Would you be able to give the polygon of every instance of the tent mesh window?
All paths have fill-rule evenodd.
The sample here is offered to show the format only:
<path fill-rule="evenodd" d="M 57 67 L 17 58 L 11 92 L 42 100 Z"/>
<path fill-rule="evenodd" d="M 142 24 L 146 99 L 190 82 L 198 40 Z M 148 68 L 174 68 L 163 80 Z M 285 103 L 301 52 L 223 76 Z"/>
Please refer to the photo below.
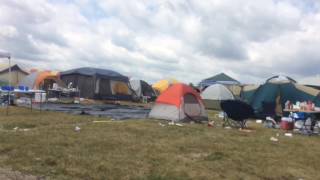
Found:
<path fill-rule="evenodd" d="M 193 117 L 200 116 L 201 114 L 201 107 L 196 97 L 192 94 L 188 94 L 184 95 L 184 111 L 187 116 Z"/>
<path fill-rule="evenodd" d="M 99 88 L 99 93 L 101 96 L 105 96 L 112 95 L 110 81 L 109 79 L 100 79 Z"/>

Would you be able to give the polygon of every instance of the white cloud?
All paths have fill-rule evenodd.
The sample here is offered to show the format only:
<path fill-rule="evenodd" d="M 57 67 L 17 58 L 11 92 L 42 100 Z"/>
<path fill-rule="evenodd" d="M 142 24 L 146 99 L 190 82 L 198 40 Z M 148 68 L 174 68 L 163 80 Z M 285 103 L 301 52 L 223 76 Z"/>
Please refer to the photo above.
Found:
<path fill-rule="evenodd" d="M 295 77 L 318 74 L 317 66 L 319 62 L 320 54 L 318 50 L 320 46 L 320 18 L 319 3 L 315 2 L 292 0 L 279 0 L 275 1 L 265 0 L 258 1 L 208 0 L 204 1 L 190 0 L 152 0 L 132 1 L 116 0 L 94 1 L 83 0 L 79 1 L 45 0 L 24 1 L 14 0 L 2 0 L 0 6 L 0 49 L 5 49 L 11 52 L 16 61 L 26 64 L 30 67 L 37 67 L 62 70 L 84 66 L 91 66 L 112 69 L 129 76 L 135 76 L 153 82 L 161 78 L 174 77 L 186 82 L 196 82 L 220 72 L 226 72 L 244 82 L 257 82 L 262 81 L 269 76 L 280 73 Z"/>

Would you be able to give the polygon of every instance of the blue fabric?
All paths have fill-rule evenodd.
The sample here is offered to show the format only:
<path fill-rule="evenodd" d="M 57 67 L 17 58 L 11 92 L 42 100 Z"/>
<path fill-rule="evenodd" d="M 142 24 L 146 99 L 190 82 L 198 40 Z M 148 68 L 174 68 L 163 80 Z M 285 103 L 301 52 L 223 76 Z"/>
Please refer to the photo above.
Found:
<path fill-rule="evenodd" d="M 2 86 L 2 88 L 1 89 L 5 91 L 13 91 L 14 89 L 14 87 L 12 86 Z"/>
<path fill-rule="evenodd" d="M 29 89 L 29 87 L 25 86 L 18 86 L 18 89 L 22 91 L 28 91 Z"/>
<path fill-rule="evenodd" d="M 293 118 L 296 120 L 306 120 L 308 118 L 308 114 L 303 112 L 296 112 L 298 113 L 294 113 L 297 115 Z"/>

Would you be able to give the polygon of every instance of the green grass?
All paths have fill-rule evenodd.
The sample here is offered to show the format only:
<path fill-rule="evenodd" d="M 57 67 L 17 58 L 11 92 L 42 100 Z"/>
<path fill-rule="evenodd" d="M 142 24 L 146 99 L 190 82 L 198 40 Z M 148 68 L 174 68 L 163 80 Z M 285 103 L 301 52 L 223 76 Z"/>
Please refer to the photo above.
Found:
<path fill-rule="evenodd" d="M 267 180 L 278 179 L 320 179 L 320 136 L 309 137 L 294 134 L 292 138 L 283 136 L 283 131 L 263 128 L 253 122 L 249 127 L 255 131 L 251 132 L 242 132 L 235 129 L 229 130 L 218 127 L 210 128 L 205 125 L 197 124 L 186 124 L 182 127 L 174 126 L 161 127 L 158 123 L 168 124 L 164 121 L 151 120 L 109 121 L 105 118 L 96 118 L 89 116 L 77 116 L 60 113 L 48 112 L 41 113 L 22 108 L 10 108 L 10 116 L 5 116 L 5 109 L 0 109 L 0 168 L 10 168 L 21 173 L 54 179 L 122 179 L 147 180 L 224 179 L 263 179 Z M 279 142 L 270 142 L 270 136 L 275 136 L 280 132 Z M 74 132 L 75 125 L 81 128 L 80 132 Z M 210 119 L 214 119 L 214 112 L 209 112 Z M 109 122 L 93 123 L 96 120 Z"/>

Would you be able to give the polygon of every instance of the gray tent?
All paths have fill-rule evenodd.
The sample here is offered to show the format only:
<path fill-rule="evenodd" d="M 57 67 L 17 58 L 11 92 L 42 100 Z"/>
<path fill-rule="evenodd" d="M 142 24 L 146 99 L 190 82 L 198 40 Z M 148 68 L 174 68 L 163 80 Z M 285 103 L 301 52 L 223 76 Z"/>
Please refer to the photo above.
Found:
<path fill-rule="evenodd" d="M 218 74 L 209 78 L 202 80 L 198 85 L 200 89 L 203 89 L 211 85 L 215 84 L 232 85 L 240 85 L 240 82 L 233 78 L 229 76 L 224 73 L 219 73 L 221 74 Z"/>
<path fill-rule="evenodd" d="M 154 100 L 156 99 L 156 94 L 152 87 L 146 82 L 142 80 L 135 79 L 131 79 L 130 82 L 130 87 L 133 92 L 133 96 L 134 94 L 135 98 L 140 99 L 144 96 L 148 97 L 148 99 L 153 101 Z"/>
<path fill-rule="evenodd" d="M 215 109 L 219 110 L 221 109 L 220 104 L 221 101 L 226 100 L 235 99 L 234 96 L 230 90 L 223 85 L 219 84 L 215 84 L 206 88 L 201 94 L 201 96 L 204 101 L 205 107 L 209 109 Z"/>
<path fill-rule="evenodd" d="M 61 72 L 60 76 L 63 81 L 68 85 L 68 84 L 72 83 L 73 87 L 79 88 L 81 97 L 88 98 L 98 99 L 117 100 L 130 100 L 132 99 L 131 95 L 131 91 L 128 86 L 129 81 L 128 77 L 124 76 L 117 72 L 111 70 L 95 68 L 87 67 L 82 68 L 74 69 L 67 71 Z"/>

